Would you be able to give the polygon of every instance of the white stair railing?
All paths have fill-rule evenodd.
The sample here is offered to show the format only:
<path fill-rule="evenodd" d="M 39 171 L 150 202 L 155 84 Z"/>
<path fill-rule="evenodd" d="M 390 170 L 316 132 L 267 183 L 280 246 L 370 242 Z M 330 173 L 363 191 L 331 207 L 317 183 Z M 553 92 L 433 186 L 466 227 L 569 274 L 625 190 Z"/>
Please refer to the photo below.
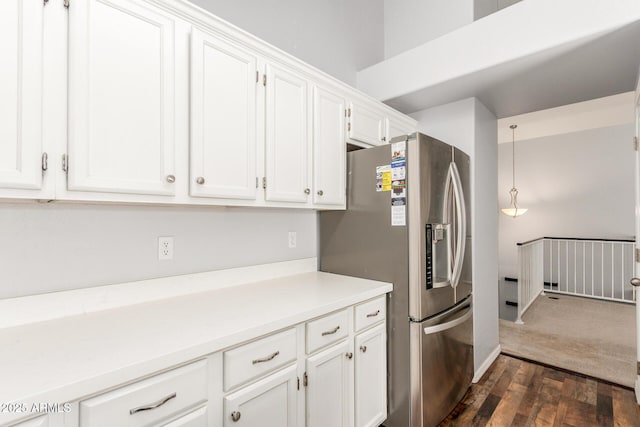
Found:
<path fill-rule="evenodd" d="M 523 325 L 522 316 L 531 305 L 538 295 L 544 292 L 544 249 L 543 240 L 536 240 L 518 245 L 518 314 L 516 323 Z"/>
<path fill-rule="evenodd" d="M 635 288 L 629 284 L 633 276 L 634 262 L 633 256 L 634 240 L 588 239 L 546 237 L 518 244 L 518 314 L 516 322 L 522 324 L 522 316 L 540 294 L 547 292 L 629 303 L 636 303 Z"/>
<path fill-rule="evenodd" d="M 630 285 L 630 280 L 633 276 L 634 262 L 633 256 L 634 242 L 629 240 L 585 239 L 544 238 L 544 273 L 545 291 L 620 302 L 635 303 L 635 288 Z"/>

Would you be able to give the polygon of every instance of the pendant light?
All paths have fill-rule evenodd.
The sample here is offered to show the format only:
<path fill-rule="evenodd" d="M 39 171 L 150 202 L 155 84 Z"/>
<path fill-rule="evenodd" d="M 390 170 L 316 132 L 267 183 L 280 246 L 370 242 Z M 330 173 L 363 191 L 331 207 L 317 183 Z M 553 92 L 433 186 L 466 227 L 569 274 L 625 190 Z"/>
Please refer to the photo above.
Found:
<path fill-rule="evenodd" d="M 512 172 L 513 170 L 512 179 L 512 187 L 509 193 L 511 198 L 509 207 L 501 209 L 504 214 L 514 218 L 519 216 L 525 213 L 528 209 L 519 207 L 517 201 L 518 191 L 515 184 L 515 130 L 517 127 L 517 125 L 510 125 L 510 129 L 512 130 Z"/>

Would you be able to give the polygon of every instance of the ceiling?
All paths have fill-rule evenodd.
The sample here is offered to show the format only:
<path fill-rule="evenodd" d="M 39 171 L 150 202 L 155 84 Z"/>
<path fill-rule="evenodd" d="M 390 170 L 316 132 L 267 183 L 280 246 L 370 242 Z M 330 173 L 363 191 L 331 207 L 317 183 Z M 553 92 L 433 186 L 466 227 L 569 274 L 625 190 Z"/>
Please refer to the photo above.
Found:
<path fill-rule="evenodd" d="M 413 112 L 462 99 L 475 96 L 500 118 L 546 109 L 635 90 L 640 66 L 640 22 L 635 22 L 619 29 L 581 42 L 548 51 L 544 54 L 527 57 L 509 64 L 503 64 L 470 76 L 464 76 L 438 85 L 425 88 L 403 96 L 386 100 L 387 104 L 406 113 Z"/>

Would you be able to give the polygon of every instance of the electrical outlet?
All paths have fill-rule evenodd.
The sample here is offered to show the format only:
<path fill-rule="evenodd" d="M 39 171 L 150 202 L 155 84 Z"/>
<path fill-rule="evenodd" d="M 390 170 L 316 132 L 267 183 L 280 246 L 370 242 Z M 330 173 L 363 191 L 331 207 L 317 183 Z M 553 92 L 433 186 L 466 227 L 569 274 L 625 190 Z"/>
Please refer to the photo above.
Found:
<path fill-rule="evenodd" d="M 291 231 L 293 232 L 288 232 L 288 247 L 291 248 L 296 248 L 297 244 L 297 235 L 295 231 Z"/>
<path fill-rule="evenodd" d="M 168 236 L 166 237 L 158 237 L 158 260 L 172 260 L 174 252 L 174 241 L 173 237 Z"/>

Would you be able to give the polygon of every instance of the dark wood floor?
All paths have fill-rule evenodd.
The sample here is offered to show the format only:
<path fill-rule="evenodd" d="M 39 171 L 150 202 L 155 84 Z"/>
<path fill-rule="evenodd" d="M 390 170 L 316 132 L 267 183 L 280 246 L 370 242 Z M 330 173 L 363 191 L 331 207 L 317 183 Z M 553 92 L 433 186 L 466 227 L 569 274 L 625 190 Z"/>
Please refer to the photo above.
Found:
<path fill-rule="evenodd" d="M 573 426 L 577 427 L 594 426 L 603 426 L 640 427 L 640 407 L 636 404 L 634 392 L 629 389 L 521 360 L 501 354 L 479 383 L 473 385 L 463 400 L 440 426 Z"/>

